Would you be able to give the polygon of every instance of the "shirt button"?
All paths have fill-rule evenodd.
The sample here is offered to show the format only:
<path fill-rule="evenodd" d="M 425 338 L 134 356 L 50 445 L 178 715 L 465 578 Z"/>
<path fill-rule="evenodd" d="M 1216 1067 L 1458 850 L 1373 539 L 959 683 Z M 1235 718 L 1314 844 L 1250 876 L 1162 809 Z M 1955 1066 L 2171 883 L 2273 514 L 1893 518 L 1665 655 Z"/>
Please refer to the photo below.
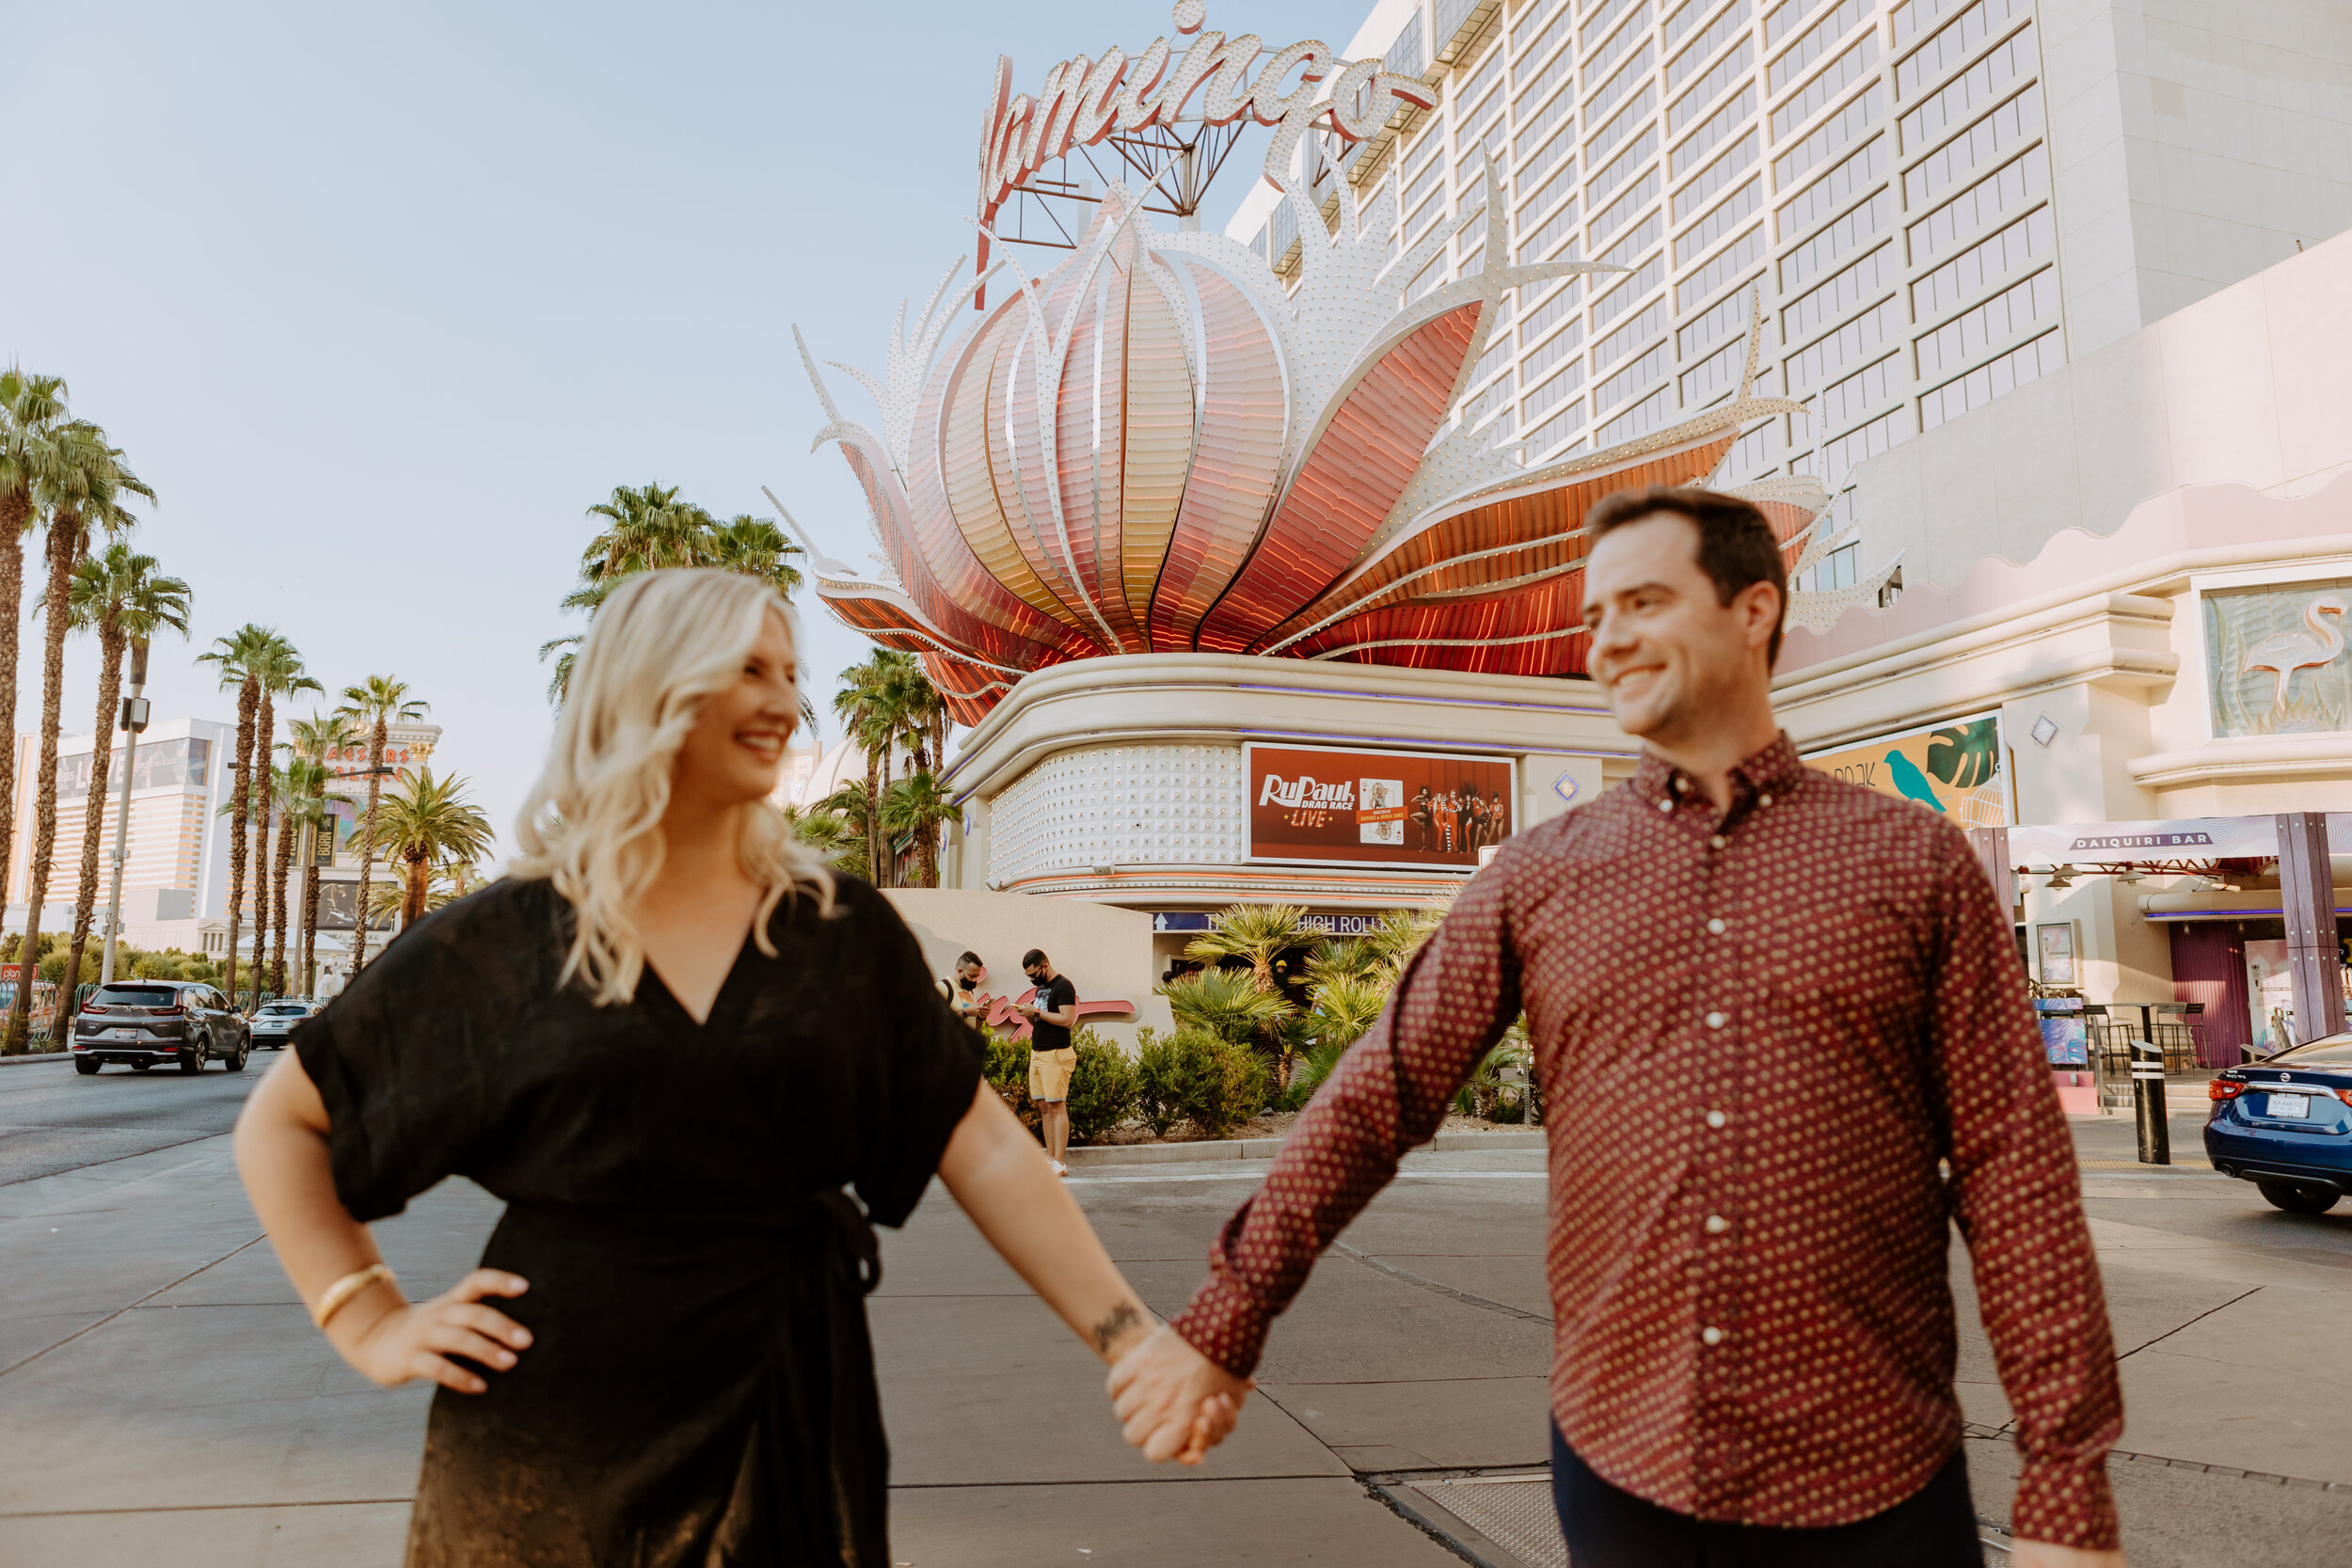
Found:
<path fill-rule="evenodd" d="M 1705 1222 L 1705 1228 L 1710 1234 L 1721 1234 L 1730 1228 L 1730 1223 L 1726 1217 L 1720 1215 L 1709 1215 Z"/>
<path fill-rule="evenodd" d="M 1759 806 L 1768 807 L 1773 803 L 1773 797 L 1767 792 L 1759 797 Z"/>
<path fill-rule="evenodd" d="M 1678 775 L 1672 780 L 1672 787 L 1677 793 L 1686 793 L 1689 787 L 1689 781 L 1685 778 Z"/>
<path fill-rule="evenodd" d="M 1720 1011 L 1711 1011 L 1706 1015 L 1705 1021 L 1708 1027 L 1719 1030 L 1724 1027 L 1728 1021 L 1727 1015 Z"/>
<path fill-rule="evenodd" d="M 1711 1347 L 1720 1344 L 1725 1337 L 1724 1332 L 1719 1327 L 1710 1325 L 1702 1329 L 1701 1338 L 1705 1344 Z"/>
<path fill-rule="evenodd" d="M 1711 934 L 1720 935 L 1724 934 L 1727 928 L 1726 923 L 1719 917 L 1710 919 L 1708 923 L 1707 928 Z"/>
<path fill-rule="evenodd" d="M 1711 836 L 1709 842 L 1711 847 L 1719 849 L 1726 846 L 1727 838 L 1720 833 Z"/>
<path fill-rule="evenodd" d="M 1671 813 L 1674 808 L 1674 801 L 1670 799 L 1662 799 L 1658 802 L 1659 808 L 1662 813 Z"/>
<path fill-rule="evenodd" d="M 1705 1118 L 1708 1126 L 1711 1129 L 1721 1129 L 1726 1124 L 1727 1118 L 1724 1113 L 1719 1110 L 1712 1110 L 1708 1113 Z"/>

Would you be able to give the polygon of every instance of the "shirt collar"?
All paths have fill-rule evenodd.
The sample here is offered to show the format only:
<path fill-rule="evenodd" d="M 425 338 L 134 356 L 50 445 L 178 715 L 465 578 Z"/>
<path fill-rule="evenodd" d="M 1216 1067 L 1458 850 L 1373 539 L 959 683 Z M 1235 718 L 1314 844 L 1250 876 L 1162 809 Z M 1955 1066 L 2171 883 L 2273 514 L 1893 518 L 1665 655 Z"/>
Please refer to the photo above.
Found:
<path fill-rule="evenodd" d="M 1734 804 L 1788 793 L 1802 783 L 1806 770 L 1785 729 L 1770 745 L 1740 762 L 1731 770 L 1735 799 Z M 1632 785 L 1642 798 L 1652 802 L 1679 801 L 1693 792 L 1686 781 L 1683 771 L 1656 754 L 1645 751 L 1641 755 Z"/>

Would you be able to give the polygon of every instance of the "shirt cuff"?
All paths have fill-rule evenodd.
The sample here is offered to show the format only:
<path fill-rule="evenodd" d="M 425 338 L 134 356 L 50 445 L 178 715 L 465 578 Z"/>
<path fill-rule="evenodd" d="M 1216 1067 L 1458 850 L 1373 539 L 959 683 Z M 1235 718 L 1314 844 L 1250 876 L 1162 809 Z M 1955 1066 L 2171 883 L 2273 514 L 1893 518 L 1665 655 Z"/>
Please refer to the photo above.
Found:
<path fill-rule="evenodd" d="M 1235 1377 L 1248 1377 L 1260 1359 L 1274 1314 L 1232 1281 L 1214 1274 L 1199 1287 L 1185 1310 L 1169 1323 L 1180 1338 Z"/>
<path fill-rule="evenodd" d="M 2023 1466 L 2012 1509 L 2012 1533 L 2016 1538 L 2085 1550 L 2112 1550 L 2120 1548 L 2120 1528 L 2103 1455 L 2091 1464 L 2027 1459 Z"/>

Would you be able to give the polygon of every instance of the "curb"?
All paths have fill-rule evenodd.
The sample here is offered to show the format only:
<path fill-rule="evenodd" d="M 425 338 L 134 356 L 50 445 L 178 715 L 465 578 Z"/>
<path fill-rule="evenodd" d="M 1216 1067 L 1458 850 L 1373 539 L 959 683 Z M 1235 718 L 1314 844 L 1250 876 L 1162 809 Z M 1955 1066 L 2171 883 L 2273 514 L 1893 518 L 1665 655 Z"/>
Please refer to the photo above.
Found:
<path fill-rule="evenodd" d="M 51 1052 L 47 1053 L 0 1055 L 0 1067 L 35 1062 L 68 1059 L 70 1052 Z"/>
<path fill-rule="evenodd" d="M 1281 1149 L 1282 1138 L 1262 1137 L 1175 1143 L 1072 1148 L 1068 1152 L 1068 1164 L 1073 1170 L 1080 1167 L 1271 1159 Z M 1546 1148 L 1546 1134 L 1540 1130 L 1491 1132 L 1440 1132 L 1422 1148 L 1441 1151 L 1474 1149 L 1534 1149 Z"/>

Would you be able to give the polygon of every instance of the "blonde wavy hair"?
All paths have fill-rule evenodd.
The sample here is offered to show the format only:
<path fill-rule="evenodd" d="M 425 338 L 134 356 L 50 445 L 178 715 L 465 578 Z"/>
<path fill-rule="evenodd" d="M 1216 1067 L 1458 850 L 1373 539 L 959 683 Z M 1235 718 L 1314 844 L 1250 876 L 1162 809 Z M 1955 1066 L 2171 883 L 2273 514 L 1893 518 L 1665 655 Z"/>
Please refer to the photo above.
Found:
<path fill-rule="evenodd" d="M 741 574 L 710 569 L 663 569 L 631 577 L 602 604 L 573 666 L 547 765 L 523 807 L 514 875 L 548 880 L 572 908 L 575 930 L 559 986 L 580 977 L 598 1006 L 628 1003 L 643 976 L 645 954 L 632 912 L 660 872 L 666 849 L 659 826 L 668 805 L 675 759 L 706 700 L 735 686 L 767 615 L 776 615 L 798 645 L 788 604 L 763 581 Z M 834 891 L 832 874 L 814 852 L 795 840 L 780 812 L 756 801 L 745 812 L 739 852 L 744 871 L 764 889 L 753 929 L 760 952 L 774 957 L 768 923 L 781 899 L 807 894 L 830 913 Z"/>

